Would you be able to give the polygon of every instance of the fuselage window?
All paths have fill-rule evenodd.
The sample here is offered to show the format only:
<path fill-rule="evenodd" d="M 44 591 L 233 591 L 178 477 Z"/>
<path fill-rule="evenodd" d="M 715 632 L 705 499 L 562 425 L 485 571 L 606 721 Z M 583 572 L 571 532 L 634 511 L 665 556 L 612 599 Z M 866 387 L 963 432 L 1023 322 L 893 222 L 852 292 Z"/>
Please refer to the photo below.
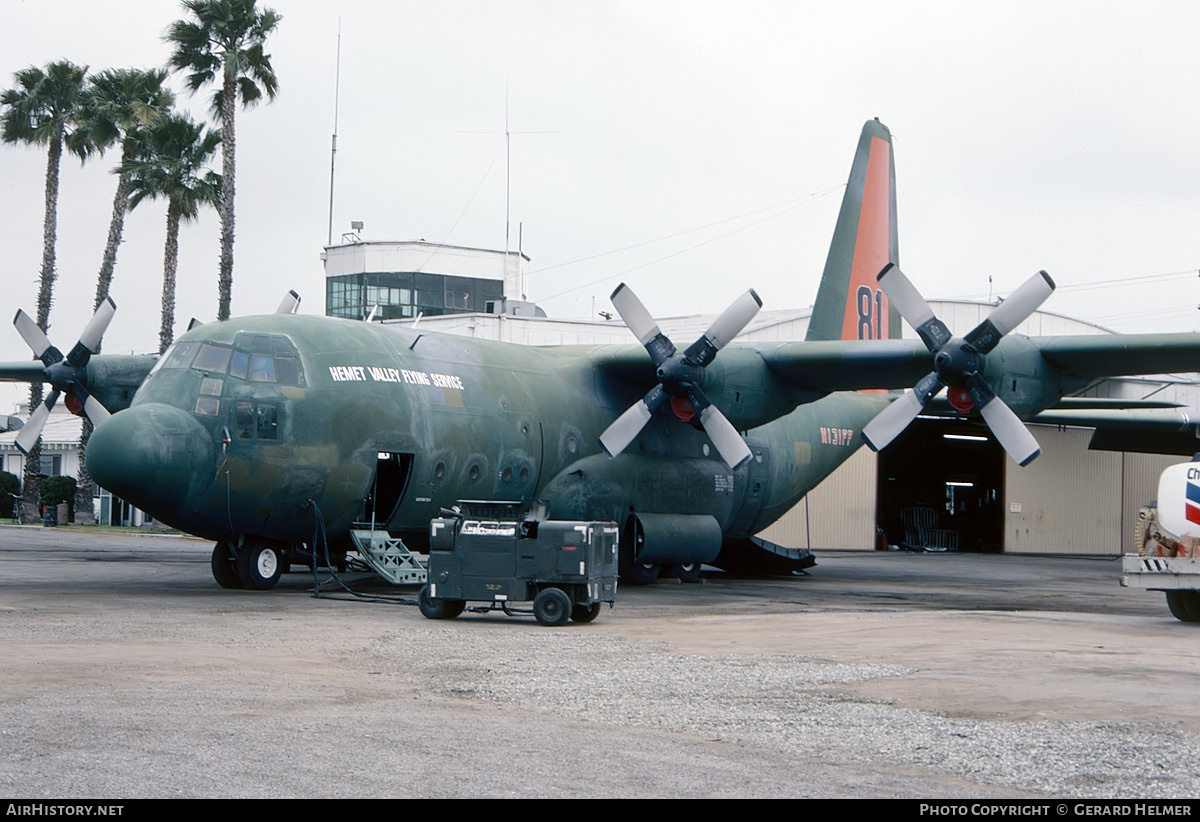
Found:
<path fill-rule="evenodd" d="M 163 368 L 184 368 L 188 367 L 200 346 L 200 344 L 195 342 L 178 343 L 171 352 L 163 364 Z"/>
<path fill-rule="evenodd" d="M 202 345 L 200 351 L 192 365 L 195 369 L 200 370 L 224 373 L 230 358 L 231 348 L 206 343 Z"/>
<path fill-rule="evenodd" d="M 219 396 L 222 394 L 223 380 L 207 377 L 202 380 L 201 384 L 200 393 L 208 395 Z"/>

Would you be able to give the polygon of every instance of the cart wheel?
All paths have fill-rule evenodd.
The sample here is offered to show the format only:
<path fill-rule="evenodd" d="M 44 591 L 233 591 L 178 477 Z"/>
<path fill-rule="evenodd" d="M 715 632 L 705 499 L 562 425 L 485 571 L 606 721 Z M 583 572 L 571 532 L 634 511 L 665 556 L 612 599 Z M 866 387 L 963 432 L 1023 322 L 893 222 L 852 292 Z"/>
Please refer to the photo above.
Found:
<path fill-rule="evenodd" d="M 445 599 L 435 598 L 430 595 L 430 586 L 426 585 L 421 588 L 418 598 L 418 608 L 427 619 L 453 619 L 463 612 L 465 605 L 464 600 Z"/>
<path fill-rule="evenodd" d="M 559 588 L 546 588 L 538 593 L 533 602 L 533 610 L 535 617 L 540 624 L 548 626 L 555 626 L 564 624 L 571 617 L 572 607 L 570 597 Z"/>
<path fill-rule="evenodd" d="M 577 604 L 572 607 L 570 619 L 579 623 L 589 623 L 595 620 L 599 614 L 601 609 L 601 603 L 596 602 L 590 605 Z"/>

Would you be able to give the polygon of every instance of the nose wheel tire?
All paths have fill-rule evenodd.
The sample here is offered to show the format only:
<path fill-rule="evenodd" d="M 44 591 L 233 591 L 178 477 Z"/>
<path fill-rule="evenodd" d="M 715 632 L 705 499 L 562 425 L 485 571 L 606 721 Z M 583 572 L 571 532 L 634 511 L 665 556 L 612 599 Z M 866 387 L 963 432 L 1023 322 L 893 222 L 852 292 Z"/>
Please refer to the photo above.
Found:
<path fill-rule="evenodd" d="M 214 579 L 223 589 L 237 590 L 243 588 L 238 572 L 236 556 L 227 542 L 218 542 L 214 547 L 211 559 L 211 568 Z"/>
<path fill-rule="evenodd" d="M 251 590 L 268 590 L 275 587 L 281 576 L 284 566 L 283 553 L 281 547 L 266 540 L 247 539 L 239 552 L 237 572 L 243 588 Z"/>

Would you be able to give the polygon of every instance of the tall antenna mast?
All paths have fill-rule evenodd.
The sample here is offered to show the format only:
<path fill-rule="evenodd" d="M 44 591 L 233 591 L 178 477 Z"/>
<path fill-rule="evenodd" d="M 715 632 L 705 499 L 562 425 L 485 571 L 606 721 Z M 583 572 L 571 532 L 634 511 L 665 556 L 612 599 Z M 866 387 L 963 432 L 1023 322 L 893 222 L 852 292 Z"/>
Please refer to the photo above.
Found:
<path fill-rule="evenodd" d="M 329 215 L 329 223 L 327 245 L 332 245 L 332 236 L 334 201 L 334 177 L 337 146 L 338 116 L 340 89 L 340 60 L 341 18 L 339 18 L 337 45 L 337 54 L 335 74 L 335 100 L 334 125 L 332 137 L 331 158 L 330 194 Z"/>

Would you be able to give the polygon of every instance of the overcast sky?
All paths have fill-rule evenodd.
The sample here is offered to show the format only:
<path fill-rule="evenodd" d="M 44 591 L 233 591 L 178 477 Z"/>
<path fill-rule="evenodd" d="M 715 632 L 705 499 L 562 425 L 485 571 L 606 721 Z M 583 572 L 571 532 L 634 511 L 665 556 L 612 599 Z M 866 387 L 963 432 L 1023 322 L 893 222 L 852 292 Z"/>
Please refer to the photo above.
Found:
<path fill-rule="evenodd" d="M 334 242 L 358 219 L 368 240 L 416 240 L 498 248 L 505 246 L 505 118 L 511 130 L 511 235 L 531 258 L 530 295 L 553 316 L 594 317 L 618 282 L 628 281 L 656 315 L 719 311 L 746 287 L 755 287 L 769 308 L 804 307 L 813 299 L 862 122 L 878 116 L 894 133 L 902 267 L 928 298 L 1006 294 L 1040 268 L 1049 271 L 1061 288 L 1044 307 L 1126 331 L 1197 329 L 1200 299 L 1200 4 L 1193 2 L 715 2 L 651 0 L 446 1 L 273 0 L 284 20 L 267 44 L 281 87 L 276 101 L 238 114 L 237 230 L 233 295 L 234 314 L 270 312 L 289 287 L 302 293 L 304 313 L 324 313 L 322 247 L 327 241 L 339 26 L 341 47 Z M 170 51 L 161 36 L 183 8 L 165 0 L 3 0 L 0 10 L 0 88 L 11 88 L 16 70 L 63 59 L 98 69 L 165 65 Z M 85 165 L 63 159 L 58 233 L 58 277 L 49 335 L 65 352 L 90 316 L 114 190 L 116 150 Z M 0 360 L 24 359 L 29 352 L 8 321 L 18 307 L 34 313 L 41 252 L 45 150 L 4 144 L 0 146 L 0 242 L 4 250 Z M 148 201 L 129 217 L 111 291 L 119 311 L 105 339 L 106 352 L 154 351 L 157 343 L 166 203 Z M 216 315 L 219 219 L 210 211 L 182 232 L 176 331 Z M 199 118 L 208 115 L 209 92 L 191 97 L 174 77 L 181 104 Z M 5 387 L 0 412 L 23 395 Z"/>

